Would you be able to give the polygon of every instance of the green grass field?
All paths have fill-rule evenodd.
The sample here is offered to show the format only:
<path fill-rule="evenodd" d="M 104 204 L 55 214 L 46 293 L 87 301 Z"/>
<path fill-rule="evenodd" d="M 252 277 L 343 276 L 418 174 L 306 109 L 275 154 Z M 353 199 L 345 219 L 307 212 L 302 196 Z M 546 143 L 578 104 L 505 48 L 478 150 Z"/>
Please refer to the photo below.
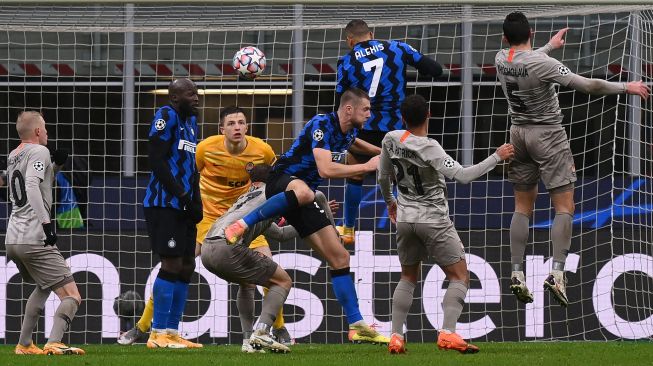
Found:
<path fill-rule="evenodd" d="M 429 365 L 490 365 L 494 366 L 513 365 L 527 366 L 546 365 L 588 365 L 597 366 L 620 365 L 651 365 L 653 361 L 653 342 L 576 342 L 520 343 L 508 342 L 506 343 L 476 343 L 481 349 L 480 353 L 472 355 L 464 355 L 451 351 L 438 351 L 434 344 L 409 344 L 407 355 L 389 355 L 385 347 L 374 345 L 356 345 L 352 344 L 336 345 L 301 344 L 293 346 L 291 354 L 241 354 L 239 346 L 207 346 L 200 350 L 149 350 L 143 345 L 127 347 L 115 345 L 88 345 L 83 347 L 88 353 L 84 356 L 18 356 L 13 354 L 13 346 L 0 346 L 0 366 L 11 365 L 26 365 L 30 366 L 49 365 L 98 365 L 139 366 L 152 365 L 175 366 L 224 365 L 253 366 L 294 365 L 336 365 L 359 366 L 398 365 L 422 366 Z"/>

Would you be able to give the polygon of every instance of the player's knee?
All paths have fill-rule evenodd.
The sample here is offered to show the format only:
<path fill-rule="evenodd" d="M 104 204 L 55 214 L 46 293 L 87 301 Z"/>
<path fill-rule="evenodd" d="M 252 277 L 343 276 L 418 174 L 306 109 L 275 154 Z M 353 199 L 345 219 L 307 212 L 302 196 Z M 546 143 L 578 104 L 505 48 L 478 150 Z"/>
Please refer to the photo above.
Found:
<path fill-rule="evenodd" d="M 183 263 L 182 269 L 179 274 L 179 276 L 182 281 L 189 282 L 196 268 L 195 261 L 191 261 L 189 262 L 187 261 Z"/>
<path fill-rule="evenodd" d="M 339 269 L 346 268 L 350 266 L 350 255 L 348 251 L 347 250 L 343 250 L 331 256 L 329 263 L 331 269 Z"/>
<path fill-rule="evenodd" d="M 277 285 L 286 289 L 290 289 L 292 286 L 292 280 L 287 272 L 279 267 L 274 277 L 274 283 Z"/>
<path fill-rule="evenodd" d="M 294 191 L 298 202 L 300 206 L 306 205 L 311 203 L 315 199 L 315 195 L 314 193 L 310 188 L 306 187 L 303 187 Z"/>

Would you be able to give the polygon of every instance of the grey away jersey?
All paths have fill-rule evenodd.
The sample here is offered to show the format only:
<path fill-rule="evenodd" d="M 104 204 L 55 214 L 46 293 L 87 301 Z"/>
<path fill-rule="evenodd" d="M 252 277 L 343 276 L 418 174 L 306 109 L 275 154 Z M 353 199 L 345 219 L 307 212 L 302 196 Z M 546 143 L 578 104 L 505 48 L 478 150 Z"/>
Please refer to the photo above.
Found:
<path fill-rule="evenodd" d="M 396 130 L 387 133 L 382 142 L 382 149 L 379 167 L 379 180 L 384 179 L 389 175 L 395 177 L 398 188 L 397 208 L 397 221 L 411 223 L 445 223 L 450 221 L 445 177 L 452 179 L 463 167 L 446 153 L 437 141 L 426 137 L 416 136 L 405 130 Z"/>
<path fill-rule="evenodd" d="M 234 222 L 242 218 L 262 204 L 266 202 L 265 193 L 265 184 L 262 184 L 257 187 L 253 185 L 250 186 L 250 190 L 246 193 L 240 196 L 227 212 L 222 215 L 211 227 L 207 233 L 206 238 L 211 238 L 215 237 L 224 238 L 224 232 L 225 228 Z M 242 244 L 248 246 L 252 240 L 266 231 L 270 226 L 273 220 L 269 219 L 260 222 L 247 229 L 242 239 Z"/>
<path fill-rule="evenodd" d="M 12 205 L 12 210 L 8 223 L 5 244 L 42 244 L 46 237 L 42 228 L 43 218 L 39 218 L 36 212 L 28 200 L 25 183 L 29 177 L 36 177 L 40 180 L 39 189 L 43 200 L 35 204 L 41 204 L 49 216 L 52 204 L 52 190 L 54 178 L 54 170 L 49 151 L 46 147 L 37 144 L 23 143 L 9 154 L 7 170 L 8 188 L 9 195 Z"/>
<path fill-rule="evenodd" d="M 512 124 L 518 125 L 533 124 L 560 124 L 563 119 L 554 83 L 569 87 L 574 75 L 569 69 L 556 59 L 550 57 L 545 53 L 551 48 L 543 47 L 543 49 L 523 51 L 511 49 L 505 49 L 498 52 L 495 58 L 495 62 L 498 78 L 501 83 L 504 94 L 508 98 L 509 110 Z"/>

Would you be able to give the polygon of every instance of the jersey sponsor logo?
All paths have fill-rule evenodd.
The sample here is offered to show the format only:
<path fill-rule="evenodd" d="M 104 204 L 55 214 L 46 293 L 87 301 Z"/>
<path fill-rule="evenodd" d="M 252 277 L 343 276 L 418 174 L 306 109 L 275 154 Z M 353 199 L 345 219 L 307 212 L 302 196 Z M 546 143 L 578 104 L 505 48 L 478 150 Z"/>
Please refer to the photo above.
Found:
<path fill-rule="evenodd" d="M 167 243 L 168 247 L 171 248 L 171 249 L 176 247 L 176 240 L 175 242 L 174 238 L 171 238 Z"/>
<path fill-rule="evenodd" d="M 332 152 L 332 161 L 338 163 L 345 163 L 345 157 L 347 153 L 347 151 L 343 151 L 345 152 Z"/>
<path fill-rule="evenodd" d="M 558 67 L 558 70 L 559 74 L 565 76 L 569 74 L 570 73 L 570 69 L 567 67 L 562 65 Z"/>
<path fill-rule="evenodd" d="M 180 150 L 184 150 L 191 153 L 195 153 L 196 151 L 196 144 L 192 142 L 185 140 L 179 140 L 178 149 Z"/>
<path fill-rule="evenodd" d="M 314 140 L 319 142 L 320 141 L 323 139 L 324 135 L 323 131 L 319 129 L 318 129 L 313 132 L 313 138 Z"/>
<path fill-rule="evenodd" d="M 45 168 L 45 164 L 41 161 L 37 161 L 33 163 L 33 168 L 38 172 L 40 172 L 44 170 Z"/>
<path fill-rule="evenodd" d="M 245 186 L 248 182 L 249 181 L 229 181 L 228 184 L 228 186 L 232 188 L 236 188 Z"/>
<path fill-rule="evenodd" d="M 159 131 L 164 130 L 166 126 L 166 121 L 163 119 L 157 119 L 154 124 L 156 130 Z"/>
<path fill-rule="evenodd" d="M 455 161 L 451 158 L 449 157 L 444 160 L 443 165 L 446 168 L 453 168 L 455 164 Z"/>
<path fill-rule="evenodd" d="M 384 50 L 384 48 L 383 44 L 378 44 L 373 46 L 360 50 L 356 51 L 355 50 L 355 55 L 356 59 L 371 55 L 377 52 Z"/>

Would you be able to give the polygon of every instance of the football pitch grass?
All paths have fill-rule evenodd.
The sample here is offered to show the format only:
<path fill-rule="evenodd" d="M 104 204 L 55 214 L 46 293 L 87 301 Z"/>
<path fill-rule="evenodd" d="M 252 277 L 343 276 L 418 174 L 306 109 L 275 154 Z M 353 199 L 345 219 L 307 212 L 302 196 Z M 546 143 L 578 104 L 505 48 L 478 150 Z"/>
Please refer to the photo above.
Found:
<path fill-rule="evenodd" d="M 143 366 L 150 365 L 173 366 L 226 365 L 242 366 L 309 365 L 369 366 L 390 365 L 416 366 L 427 365 L 472 365 L 476 366 L 489 365 L 496 366 L 513 365 L 526 366 L 549 365 L 553 366 L 566 365 L 588 365 L 597 366 L 620 365 L 651 365 L 653 358 L 653 342 L 644 342 L 613 341 L 609 342 L 534 342 L 476 343 L 482 352 L 471 355 L 464 355 L 454 351 L 439 351 L 434 343 L 426 344 L 422 343 L 408 344 L 408 353 L 404 355 L 390 355 L 385 346 L 365 344 L 300 344 L 293 346 L 291 354 L 242 354 L 238 345 L 205 345 L 204 349 L 187 350 L 149 350 L 143 344 L 132 346 L 106 345 L 90 345 L 82 346 L 88 354 L 84 356 L 19 356 L 13 354 L 13 346 L 0 346 L 0 366 L 11 365 L 26 365 L 30 366 L 49 365 L 78 365 L 83 366 L 94 365 Z"/>

